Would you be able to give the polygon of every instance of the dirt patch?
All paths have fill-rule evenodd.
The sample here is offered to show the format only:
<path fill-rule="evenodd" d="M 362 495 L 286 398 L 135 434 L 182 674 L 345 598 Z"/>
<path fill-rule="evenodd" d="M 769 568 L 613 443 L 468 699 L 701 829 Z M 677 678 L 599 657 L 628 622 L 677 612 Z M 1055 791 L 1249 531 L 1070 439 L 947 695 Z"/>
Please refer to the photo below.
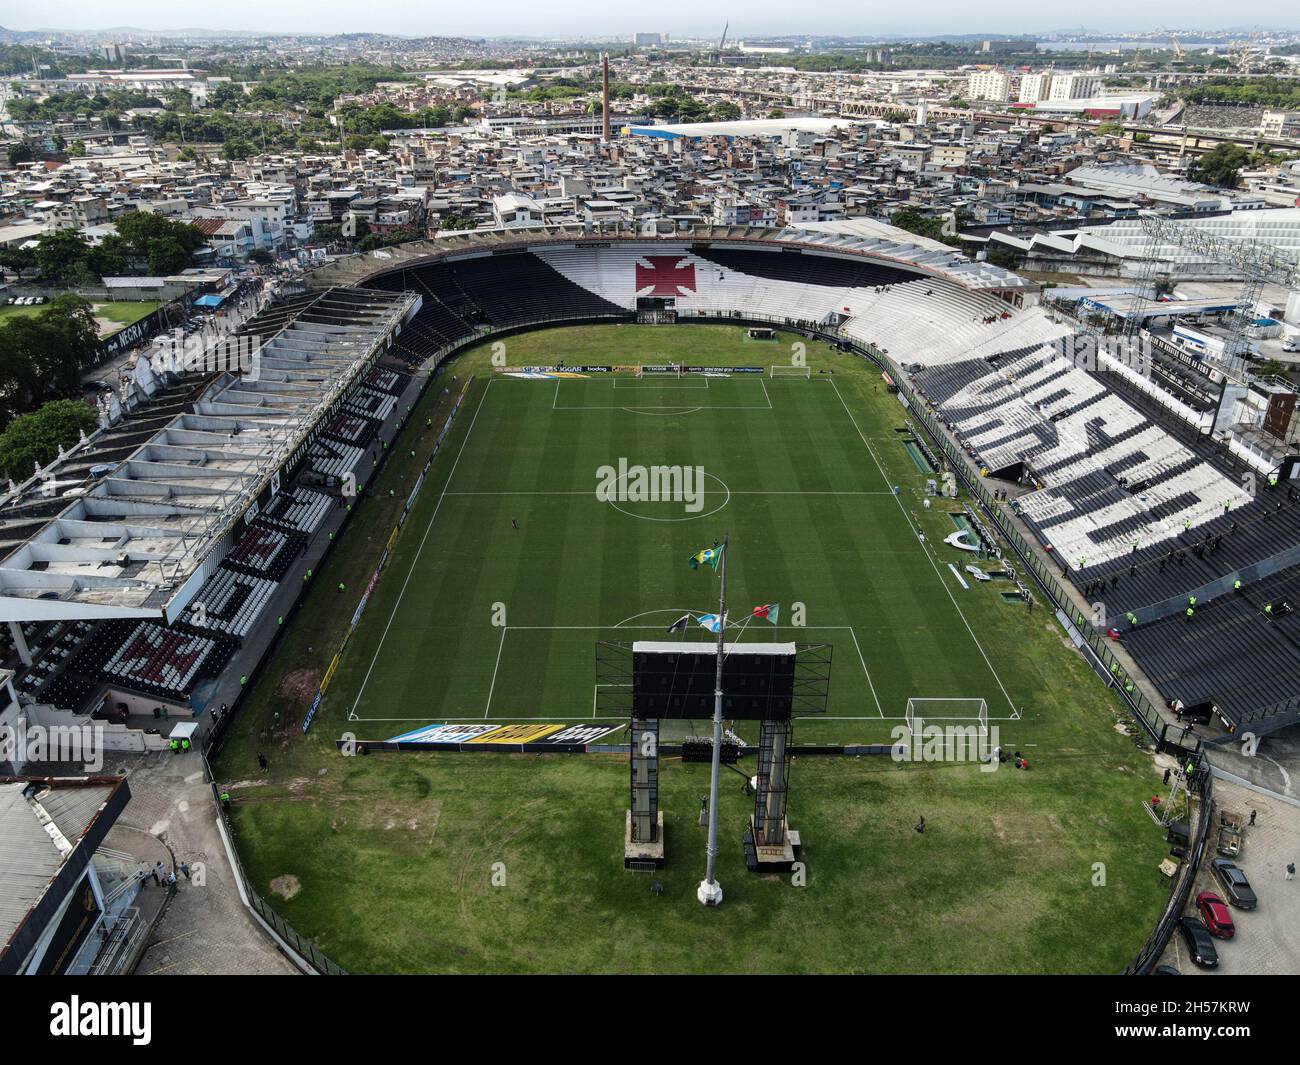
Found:
<path fill-rule="evenodd" d="M 253 788 L 266 786 L 269 782 L 264 780 L 259 780 L 250 779 L 226 782 L 220 785 L 221 790 L 228 791 L 235 789 Z"/>
<path fill-rule="evenodd" d="M 301 885 L 298 879 L 290 874 L 284 874 L 271 880 L 270 885 L 271 892 L 287 900 L 291 899 L 297 895 L 301 889 Z"/>
<path fill-rule="evenodd" d="M 283 676 L 275 691 L 275 695 L 301 707 L 306 707 L 314 697 L 320 683 L 322 670 L 305 668 L 291 671 Z"/>

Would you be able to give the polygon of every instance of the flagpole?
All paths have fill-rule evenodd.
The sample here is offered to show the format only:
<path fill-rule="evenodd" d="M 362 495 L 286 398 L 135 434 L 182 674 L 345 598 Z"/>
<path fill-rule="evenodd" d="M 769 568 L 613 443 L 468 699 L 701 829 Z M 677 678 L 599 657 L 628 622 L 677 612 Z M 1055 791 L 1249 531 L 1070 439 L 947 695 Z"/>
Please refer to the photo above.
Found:
<path fill-rule="evenodd" d="M 724 535 L 719 561 L 720 588 L 718 637 L 716 654 L 715 701 L 713 724 L 713 744 L 711 770 L 708 835 L 706 853 L 706 876 L 697 889 L 697 899 L 706 906 L 716 906 L 722 902 L 723 892 L 715 877 L 721 749 L 723 725 L 723 675 L 726 617 L 726 576 L 729 536 Z"/>

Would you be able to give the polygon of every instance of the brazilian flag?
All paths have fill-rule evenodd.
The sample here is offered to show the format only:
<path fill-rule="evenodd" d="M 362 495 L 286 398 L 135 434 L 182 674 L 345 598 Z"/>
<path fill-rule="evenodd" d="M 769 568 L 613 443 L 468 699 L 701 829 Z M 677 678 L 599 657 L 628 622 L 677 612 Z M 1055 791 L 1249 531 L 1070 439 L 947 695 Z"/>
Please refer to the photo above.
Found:
<path fill-rule="evenodd" d="M 692 569 L 697 569 L 703 566 L 708 566 L 716 571 L 722 554 L 718 548 L 704 548 L 690 558 L 690 565 Z"/>

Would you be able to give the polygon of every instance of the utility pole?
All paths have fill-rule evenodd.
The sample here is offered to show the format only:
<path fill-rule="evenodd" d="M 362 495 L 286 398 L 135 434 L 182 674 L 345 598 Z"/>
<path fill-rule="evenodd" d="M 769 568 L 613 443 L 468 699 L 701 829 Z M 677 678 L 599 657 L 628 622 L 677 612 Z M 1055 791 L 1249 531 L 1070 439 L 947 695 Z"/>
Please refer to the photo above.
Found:
<path fill-rule="evenodd" d="M 729 536 L 724 536 L 719 560 L 720 592 L 718 615 L 719 623 L 716 652 L 715 701 L 713 724 L 713 744 L 711 770 L 708 833 L 706 852 L 706 876 L 697 889 L 697 901 L 707 906 L 717 906 L 723 901 L 723 892 L 715 877 L 717 849 L 717 834 L 720 764 L 723 724 L 723 672 L 726 624 L 726 576 Z"/>

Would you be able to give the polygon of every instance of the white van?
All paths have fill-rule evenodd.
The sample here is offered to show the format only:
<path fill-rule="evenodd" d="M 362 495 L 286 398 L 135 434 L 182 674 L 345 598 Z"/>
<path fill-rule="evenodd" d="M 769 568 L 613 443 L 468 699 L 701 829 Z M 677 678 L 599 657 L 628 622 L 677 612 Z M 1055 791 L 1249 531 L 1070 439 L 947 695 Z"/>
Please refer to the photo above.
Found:
<path fill-rule="evenodd" d="M 1300 352 L 1300 334 L 1290 334 L 1283 338 L 1282 345 L 1282 350 L 1289 353 Z"/>

